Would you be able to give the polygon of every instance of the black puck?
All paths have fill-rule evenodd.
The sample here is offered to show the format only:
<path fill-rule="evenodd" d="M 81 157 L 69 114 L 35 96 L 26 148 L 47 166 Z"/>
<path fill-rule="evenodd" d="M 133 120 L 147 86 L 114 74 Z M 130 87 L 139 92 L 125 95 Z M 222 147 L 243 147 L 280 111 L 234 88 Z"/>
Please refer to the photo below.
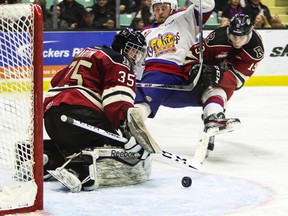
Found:
<path fill-rule="evenodd" d="M 184 177 L 183 177 L 181 182 L 183 187 L 190 187 L 192 184 L 192 179 L 190 177 L 186 176 Z"/>

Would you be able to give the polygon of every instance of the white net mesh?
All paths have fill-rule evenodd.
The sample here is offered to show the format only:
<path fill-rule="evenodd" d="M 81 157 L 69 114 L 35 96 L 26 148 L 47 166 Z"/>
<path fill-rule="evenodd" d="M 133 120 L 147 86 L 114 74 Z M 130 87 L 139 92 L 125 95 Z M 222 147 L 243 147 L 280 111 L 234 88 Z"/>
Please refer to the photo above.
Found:
<path fill-rule="evenodd" d="M 10 5 L 0 5 L 0 177 L 0 210 L 4 209 L 17 208 L 32 205 L 35 198 L 35 188 L 33 170 L 33 132 L 34 122 L 33 118 L 34 114 L 33 90 L 34 85 L 33 74 L 34 70 L 33 63 L 33 54 L 34 16 L 32 4 L 14 4 Z M 27 190 L 27 186 L 31 193 L 23 200 L 20 199 L 20 202 L 12 203 L 14 190 L 17 188 L 17 196 L 21 195 L 21 188 Z"/>

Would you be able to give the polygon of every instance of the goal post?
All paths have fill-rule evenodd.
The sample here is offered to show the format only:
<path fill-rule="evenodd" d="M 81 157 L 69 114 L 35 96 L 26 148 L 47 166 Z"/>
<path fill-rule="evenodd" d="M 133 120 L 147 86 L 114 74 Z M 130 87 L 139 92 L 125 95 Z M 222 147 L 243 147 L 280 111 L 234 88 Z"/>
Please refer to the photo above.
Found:
<path fill-rule="evenodd" d="M 20 4 L 4 4 L 0 5 L 0 215 L 31 212 L 43 209 L 43 16 L 40 5 L 32 4 L 18 3 Z"/>

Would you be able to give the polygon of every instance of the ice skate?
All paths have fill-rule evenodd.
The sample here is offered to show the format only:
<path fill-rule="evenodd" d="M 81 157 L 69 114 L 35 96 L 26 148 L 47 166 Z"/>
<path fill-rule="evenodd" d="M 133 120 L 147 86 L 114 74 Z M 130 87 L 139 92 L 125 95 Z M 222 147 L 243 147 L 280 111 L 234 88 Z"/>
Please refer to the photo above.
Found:
<path fill-rule="evenodd" d="M 219 134 L 233 131 L 238 128 L 240 127 L 241 123 L 239 119 L 237 118 L 226 118 L 224 113 L 222 112 L 218 112 L 220 113 L 215 113 L 210 115 L 204 119 L 204 123 L 205 127 L 204 128 L 204 132 L 209 133 L 210 136 L 213 136 Z"/>
<path fill-rule="evenodd" d="M 208 133 L 210 137 L 209 136 L 209 140 L 206 152 L 205 158 L 207 158 L 208 157 L 210 152 L 214 150 L 215 135 L 223 133 L 231 132 L 240 127 L 241 123 L 239 119 L 237 118 L 226 118 L 224 113 L 222 112 L 218 112 L 220 113 L 215 113 L 210 115 L 204 119 L 204 132 Z"/>

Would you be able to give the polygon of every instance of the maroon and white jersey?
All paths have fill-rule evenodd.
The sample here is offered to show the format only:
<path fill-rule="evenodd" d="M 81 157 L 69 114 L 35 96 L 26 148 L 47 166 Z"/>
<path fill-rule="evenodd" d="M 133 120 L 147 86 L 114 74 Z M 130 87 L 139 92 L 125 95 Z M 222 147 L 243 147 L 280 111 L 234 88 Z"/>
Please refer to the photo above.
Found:
<path fill-rule="evenodd" d="M 249 42 L 239 49 L 235 49 L 229 41 L 227 33 L 227 27 L 222 27 L 215 30 L 208 35 L 204 41 L 203 48 L 204 49 L 203 56 L 203 63 L 211 65 L 217 65 L 224 71 L 224 75 L 222 80 L 219 86 L 223 88 L 227 95 L 227 100 L 231 97 L 234 91 L 241 88 L 244 84 L 247 79 L 252 76 L 256 69 L 259 62 L 263 59 L 264 55 L 264 49 L 261 37 L 254 29 L 252 32 L 252 36 Z M 190 48 L 192 58 L 198 58 L 199 54 L 199 44 L 195 44 Z"/>
<path fill-rule="evenodd" d="M 66 67 L 61 70 L 55 75 L 51 81 L 52 88 L 48 91 L 44 103 L 44 113 L 53 106 L 57 106 L 63 103 L 71 105 L 77 105 L 89 107 L 95 109 L 96 111 L 105 113 L 106 117 L 111 121 L 116 129 L 119 128 L 119 123 L 126 119 L 126 113 L 129 107 L 134 106 L 135 92 L 135 74 L 130 70 L 130 65 L 127 59 L 118 53 L 107 47 L 103 46 L 104 47 L 98 47 L 86 48 L 82 50 L 74 57 L 72 62 Z"/>

